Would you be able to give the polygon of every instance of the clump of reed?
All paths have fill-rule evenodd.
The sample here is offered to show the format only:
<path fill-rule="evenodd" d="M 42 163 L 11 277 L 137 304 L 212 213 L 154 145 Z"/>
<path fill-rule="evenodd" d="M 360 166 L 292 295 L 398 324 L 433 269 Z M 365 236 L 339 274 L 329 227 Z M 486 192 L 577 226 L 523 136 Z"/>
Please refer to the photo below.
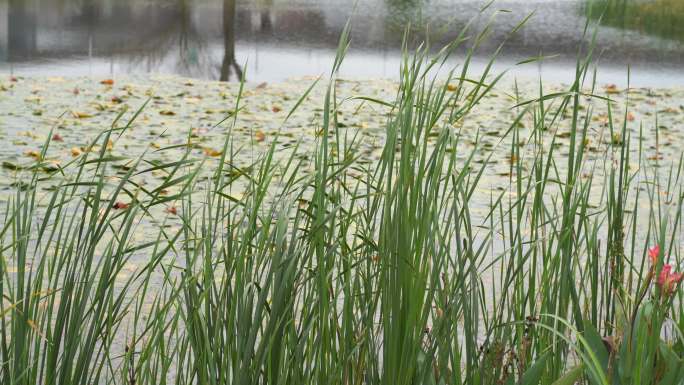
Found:
<path fill-rule="evenodd" d="M 490 73 L 493 59 L 478 78 L 470 78 L 469 61 L 487 29 L 469 40 L 467 28 L 459 39 L 435 53 L 426 45 L 404 53 L 397 96 L 394 101 L 365 100 L 389 106 L 384 151 L 376 163 L 357 162 L 357 137 L 337 125 L 336 75 L 348 47 L 348 33 L 343 34 L 327 87 L 312 173 L 303 173 L 295 149 L 286 161 L 275 161 L 275 143 L 250 170 L 236 169 L 231 132 L 237 115 L 227 118 L 224 148 L 210 178 L 200 178 L 205 163 L 188 152 L 181 159 L 163 164 L 147 164 L 144 155 L 130 161 L 124 173 L 109 179 L 112 164 L 122 161 L 109 155 L 106 144 L 131 126 L 118 121 L 92 142 L 103 144 L 98 152 L 84 153 L 62 171 L 72 177 L 60 180 L 36 167 L 4 207 L 0 229 L 0 379 L 3 384 L 301 384 L 530 384 L 613 383 L 668 384 L 681 382 L 682 339 L 661 342 L 659 325 L 670 319 L 678 337 L 683 322 L 680 290 L 655 284 L 664 268 L 662 257 L 651 266 L 644 257 L 649 244 L 661 244 L 664 254 L 678 258 L 682 207 L 681 159 L 659 169 L 630 158 L 635 141 L 626 126 L 608 124 L 611 135 L 619 132 L 623 141 L 605 149 L 605 173 L 584 174 L 601 166 L 586 161 L 592 118 L 591 103 L 611 103 L 592 94 L 591 50 L 581 53 L 575 82 L 563 93 L 544 94 L 541 83 L 539 98 L 514 102 L 517 115 L 493 151 L 510 151 L 508 189 L 492 196 L 484 217 L 472 211 L 488 162 L 476 163 L 479 143 L 470 148 L 461 143 L 453 124 L 466 118 L 503 77 Z M 153 209 L 175 201 L 181 225 L 176 228 L 161 226 L 141 242 L 132 236 Z M 571 127 L 566 157 L 558 154 L 555 136 L 547 137 L 565 116 Z M 167 177 L 155 188 L 139 186 L 132 177 L 165 170 Z M 458 45 L 473 42 L 459 69 L 444 70 Z M 122 274 L 128 263 L 142 255 L 144 263 L 132 274 Z M 241 199 L 230 193 L 238 178 L 244 183 Z M 122 195 L 133 198 L 131 205 L 115 205 Z M 601 205 L 593 204 L 590 197 L 598 188 Z M 522 128 L 522 118 L 531 117 L 532 127 Z M 47 195 L 40 189 L 59 180 Z M 236 98 L 234 111 L 239 114 L 242 99 Z M 524 157 L 522 142 L 532 156 Z"/>

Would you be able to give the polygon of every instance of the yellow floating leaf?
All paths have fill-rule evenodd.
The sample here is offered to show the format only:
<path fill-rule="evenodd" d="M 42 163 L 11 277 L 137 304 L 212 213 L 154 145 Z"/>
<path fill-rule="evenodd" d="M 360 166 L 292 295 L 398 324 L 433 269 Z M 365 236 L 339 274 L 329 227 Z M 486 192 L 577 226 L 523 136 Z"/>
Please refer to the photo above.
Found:
<path fill-rule="evenodd" d="M 24 151 L 24 155 L 37 159 L 40 159 L 41 155 L 39 151 L 33 150 L 29 150 L 25 152 Z"/>
<path fill-rule="evenodd" d="M 38 135 L 37 135 L 31 131 L 23 131 L 22 133 L 21 131 L 19 135 L 27 137 L 34 139 L 37 139 L 38 137 Z"/>
<path fill-rule="evenodd" d="M 83 112 L 76 111 L 72 111 L 72 115 L 74 118 L 81 119 L 89 118 L 93 116 L 94 115 Z"/>
<path fill-rule="evenodd" d="M 215 157 L 221 156 L 222 152 L 214 149 L 213 148 L 206 147 L 203 149 L 204 153 L 208 156 Z"/>
<path fill-rule="evenodd" d="M 605 85 L 604 89 L 607 94 L 616 94 L 620 93 L 620 91 L 615 84 L 610 84 L 606 86 Z"/>
<path fill-rule="evenodd" d="M 32 95 L 34 96 L 29 96 L 24 99 L 26 101 L 24 102 L 31 103 L 29 102 L 35 103 L 39 103 L 41 102 L 43 98 L 40 96 Z"/>
<path fill-rule="evenodd" d="M 266 136 L 263 131 L 259 130 L 258 129 L 255 133 L 255 140 L 258 142 L 262 142 L 265 140 Z"/>
<path fill-rule="evenodd" d="M 159 112 L 161 116 L 162 115 L 167 116 L 172 116 L 177 114 L 173 111 L 169 110 L 163 110 Z"/>
<path fill-rule="evenodd" d="M 82 150 L 80 148 L 76 147 L 72 147 L 71 150 L 71 155 L 75 157 L 76 156 L 78 156 L 82 154 Z"/>

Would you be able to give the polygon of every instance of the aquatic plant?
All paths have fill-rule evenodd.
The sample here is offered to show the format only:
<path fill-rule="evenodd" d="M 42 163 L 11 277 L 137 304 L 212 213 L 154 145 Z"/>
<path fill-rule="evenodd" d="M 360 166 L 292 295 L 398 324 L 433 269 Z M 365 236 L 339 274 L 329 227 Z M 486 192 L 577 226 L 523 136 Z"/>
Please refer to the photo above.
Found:
<path fill-rule="evenodd" d="M 647 251 L 651 264 L 648 274 L 637 297 L 631 317 L 622 318 L 616 334 L 601 338 L 599 333 L 593 325 L 587 324 L 579 339 L 581 346 L 577 348 L 585 352 L 582 356 L 582 362 L 563 376 L 559 381 L 570 383 L 579 380 L 583 373 L 591 384 L 676 384 L 684 382 L 684 362 L 682 358 L 679 338 L 681 334 L 674 325 L 668 325 L 668 314 L 672 313 L 672 299 L 683 274 L 671 272 L 672 266 L 659 261 L 660 247 L 657 245 Z M 677 336 L 663 335 L 669 327 Z M 651 282 L 655 282 L 655 289 L 651 286 Z M 650 292 L 650 298 L 643 300 Z"/>
<path fill-rule="evenodd" d="M 470 148 L 461 141 L 460 125 L 497 86 L 504 74 L 492 74 L 493 58 L 477 78 L 468 71 L 472 53 L 487 36 L 487 28 L 471 37 L 467 27 L 456 41 L 435 53 L 426 45 L 411 49 L 405 44 L 398 91 L 393 101 L 365 97 L 337 98 L 337 74 L 349 45 L 348 28 L 343 35 L 325 90 L 316 143 L 308 169 L 296 149 L 276 161 L 277 137 L 250 168 L 235 166 L 245 151 L 232 141 L 245 87 L 242 83 L 231 113 L 222 122 L 226 131 L 222 147 L 195 157 L 191 131 L 187 142 L 157 151 L 185 148 L 184 155 L 166 163 L 148 161 L 145 154 L 132 158 L 111 155 L 117 138 L 127 133 L 145 105 L 124 124 L 118 119 L 67 164 L 45 168 L 52 132 L 28 169 L 18 169 L 17 184 L 0 217 L 0 381 L 4 384 L 296 384 L 303 383 L 378 384 L 568 384 L 575 383 L 669 384 L 681 381 L 682 329 L 681 278 L 650 244 L 655 240 L 677 260 L 682 209 L 681 158 L 664 167 L 657 156 L 650 162 L 642 145 L 643 132 L 633 141 L 627 104 L 621 121 L 612 115 L 617 107 L 609 97 L 600 95 L 591 76 L 591 45 L 578 55 L 576 79 L 564 92 L 545 93 L 541 83 L 538 97 L 524 101 L 518 93 L 510 95 L 514 117 L 490 148 L 479 135 Z M 359 162 L 357 133 L 339 122 L 340 105 L 354 99 L 385 109 L 387 118 L 381 157 L 374 163 Z M 508 152 L 508 172 L 501 189 L 487 190 L 489 204 L 484 208 L 473 202 L 483 193 L 483 176 L 496 152 Z M 607 103 L 609 113 L 602 133 L 595 132 L 594 103 Z M 453 51 L 469 41 L 469 53 L 454 70 L 447 67 Z M 667 318 L 675 334 L 668 342 L 659 337 Z M 138 179 L 162 171 L 163 179 L 143 185 Z M 590 146 L 594 136 L 609 138 L 600 150 Z M 137 232 L 144 222 L 155 224 L 155 234 Z M 294 104 L 293 111 L 306 101 L 317 80 Z M 568 134 L 556 130 L 562 122 L 570 127 Z"/>

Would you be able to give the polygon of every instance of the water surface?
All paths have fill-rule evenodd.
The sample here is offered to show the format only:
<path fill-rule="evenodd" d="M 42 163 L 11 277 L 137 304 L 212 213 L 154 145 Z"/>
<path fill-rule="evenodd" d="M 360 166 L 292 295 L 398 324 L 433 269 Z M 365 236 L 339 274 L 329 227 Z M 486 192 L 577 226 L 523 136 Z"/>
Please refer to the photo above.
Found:
<path fill-rule="evenodd" d="M 0 27 L 0 74 L 61 76 L 68 75 L 114 76 L 123 74 L 168 73 L 207 79 L 235 80 L 244 75 L 250 82 L 279 81 L 294 77 L 325 73 L 331 67 L 340 34 L 349 18 L 353 21 L 352 45 L 342 70 L 343 76 L 359 78 L 395 77 L 399 66 L 403 33 L 409 25 L 416 41 L 427 37 L 435 47 L 453 40 L 471 18 L 473 34 L 482 29 L 498 10 L 508 11 L 497 14 L 489 38 L 475 55 L 475 68 L 484 66 L 490 54 L 506 39 L 496 69 L 511 69 L 518 78 L 535 79 L 541 74 L 546 81 L 567 82 L 573 78 L 578 48 L 589 39 L 582 34 L 588 21 L 591 33 L 599 17 L 605 11 L 604 22 L 597 30 L 596 52 L 600 65 L 600 81 L 620 84 L 626 82 L 628 65 L 632 70 L 632 84 L 640 86 L 668 86 L 684 84 L 684 3 L 679 0 L 504 0 L 496 2 L 479 16 L 483 1 L 468 0 L 362 0 L 356 7 L 348 0 L 0 0 L 0 20 L 6 20 L 6 28 Z M 552 57 L 543 62 L 516 66 L 523 59 L 540 55 Z M 535 13 L 522 30 L 512 36 L 508 33 L 530 13 Z"/>

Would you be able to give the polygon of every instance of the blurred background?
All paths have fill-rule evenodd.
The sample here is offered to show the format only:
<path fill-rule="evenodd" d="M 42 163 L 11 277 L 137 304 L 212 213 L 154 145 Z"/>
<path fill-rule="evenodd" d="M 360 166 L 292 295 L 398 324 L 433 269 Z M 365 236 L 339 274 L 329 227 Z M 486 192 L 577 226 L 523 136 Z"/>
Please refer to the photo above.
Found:
<path fill-rule="evenodd" d="M 600 64 L 599 81 L 626 84 L 628 65 L 632 70 L 632 84 L 639 86 L 684 86 L 684 0 L 497 0 L 482 14 L 483 1 L 461 0 L 361 0 L 356 3 L 346 0 L 0 0 L 0 74 L 66 76 L 113 76 L 127 74 L 166 73 L 198 78 L 235 81 L 244 75 L 248 82 L 278 81 L 293 77 L 316 75 L 327 72 L 331 66 L 340 34 L 348 19 L 352 20 L 352 46 L 342 68 L 342 76 L 354 78 L 394 78 L 398 70 L 404 31 L 409 28 L 414 42 L 428 40 L 435 49 L 457 37 L 462 28 L 472 19 L 472 36 L 481 30 L 495 16 L 489 38 L 475 56 L 474 69 L 483 66 L 499 44 L 508 38 L 497 64 L 497 70 L 509 69 L 516 78 L 563 82 L 572 80 L 578 50 L 597 27 L 596 53 Z M 521 31 L 509 37 L 509 32 L 523 19 L 533 13 L 532 17 Z M 542 62 L 520 65 L 515 63 L 540 55 L 549 57 Z M 586 23 L 590 26 L 588 37 L 583 37 Z"/>

